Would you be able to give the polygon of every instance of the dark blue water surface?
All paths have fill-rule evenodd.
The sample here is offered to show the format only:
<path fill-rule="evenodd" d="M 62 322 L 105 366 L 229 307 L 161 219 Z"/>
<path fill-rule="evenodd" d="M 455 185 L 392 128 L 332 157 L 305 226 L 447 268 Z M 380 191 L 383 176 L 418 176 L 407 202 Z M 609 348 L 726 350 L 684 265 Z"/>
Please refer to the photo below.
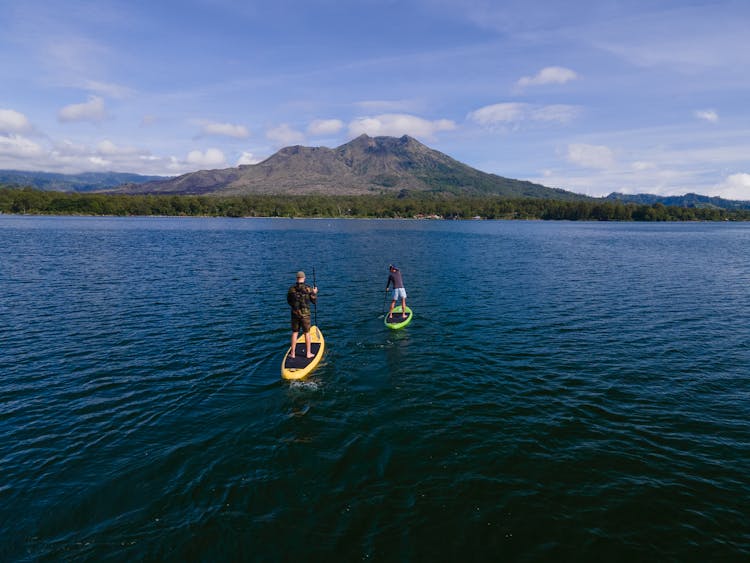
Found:
<path fill-rule="evenodd" d="M 750 546 L 750 224 L 651 224 L 136 218 L 0 217 L 0 226 L 0 560 L 16 560 L 501 561 L 570 560 L 581 561 L 748 561 Z M 314 270 L 321 291 L 316 319 L 328 342 L 325 361 L 309 379 L 291 383 L 280 379 L 280 364 L 290 336 L 286 291 L 298 269 Z M 415 319 L 403 332 L 387 331 L 381 318 L 389 262 L 400 265 Z"/>

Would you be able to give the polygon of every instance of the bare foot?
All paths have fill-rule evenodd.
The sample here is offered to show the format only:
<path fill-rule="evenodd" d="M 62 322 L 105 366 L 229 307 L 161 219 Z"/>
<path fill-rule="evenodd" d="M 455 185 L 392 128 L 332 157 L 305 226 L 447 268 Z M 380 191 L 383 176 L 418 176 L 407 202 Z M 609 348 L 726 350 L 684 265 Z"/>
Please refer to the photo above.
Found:
<path fill-rule="evenodd" d="M 306 357 L 309 359 L 316 357 L 312 354 L 308 354 Z"/>

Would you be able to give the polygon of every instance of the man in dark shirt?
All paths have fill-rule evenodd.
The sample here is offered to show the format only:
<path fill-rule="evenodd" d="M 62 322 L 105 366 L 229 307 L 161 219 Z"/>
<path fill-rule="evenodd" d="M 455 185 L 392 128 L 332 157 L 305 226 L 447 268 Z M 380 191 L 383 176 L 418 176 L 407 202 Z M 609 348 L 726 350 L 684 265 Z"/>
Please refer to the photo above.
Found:
<path fill-rule="evenodd" d="M 290 358 L 295 358 L 295 352 L 298 334 L 301 328 L 305 334 L 306 350 L 306 357 L 311 358 L 315 356 L 311 353 L 310 318 L 310 302 L 316 303 L 317 299 L 318 288 L 309 286 L 305 284 L 305 272 L 299 271 L 296 276 L 296 283 L 289 288 L 287 295 L 287 301 L 291 308 L 291 325 L 292 329 Z"/>
<path fill-rule="evenodd" d="M 401 299 L 402 309 L 402 318 L 405 319 L 407 315 L 406 312 L 406 301 L 407 295 L 404 286 L 400 270 L 395 265 L 389 265 L 389 275 L 386 287 L 386 293 L 391 283 L 393 286 L 393 296 L 388 318 L 389 320 L 393 318 L 393 310 L 397 300 Z"/>

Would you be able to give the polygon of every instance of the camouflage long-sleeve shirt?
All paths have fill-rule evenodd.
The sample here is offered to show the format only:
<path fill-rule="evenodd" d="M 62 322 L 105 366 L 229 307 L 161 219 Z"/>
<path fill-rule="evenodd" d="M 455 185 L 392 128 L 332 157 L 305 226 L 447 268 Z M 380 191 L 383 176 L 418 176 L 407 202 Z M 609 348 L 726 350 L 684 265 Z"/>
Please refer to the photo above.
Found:
<path fill-rule="evenodd" d="M 292 313 L 298 316 L 310 316 L 310 303 L 316 303 L 317 297 L 310 286 L 303 283 L 297 283 L 290 287 L 287 294 L 287 301 L 292 310 Z"/>

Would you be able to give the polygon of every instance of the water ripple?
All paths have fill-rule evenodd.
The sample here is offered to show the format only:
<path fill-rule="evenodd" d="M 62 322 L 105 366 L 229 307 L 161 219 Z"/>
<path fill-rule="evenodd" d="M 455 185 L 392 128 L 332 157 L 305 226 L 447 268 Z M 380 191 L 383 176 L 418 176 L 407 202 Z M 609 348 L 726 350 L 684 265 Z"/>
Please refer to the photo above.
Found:
<path fill-rule="evenodd" d="M 750 295 L 745 289 L 750 270 L 744 254 L 750 234 L 746 225 L 627 225 L 476 222 L 322 221 L 30 218 L 0 216 L 0 349 L 0 493 L 3 560 L 289 560 L 486 560 L 593 559 L 744 560 L 750 553 L 750 533 L 746 524 L 750 351 Z M 321 291 L 316 320 L 326 334 L 327 356 L 306 381 L 281 381 L 278 368 L 290 335 L 284 293 L 295 271 L 314 267 Z M 401 262 L 415 320 L 405 331 L 389 332 L 381 325 L 386 267 L 391 261 Z M 302 241 L 312 241 L 310 256 L 299 250 Z"/>

